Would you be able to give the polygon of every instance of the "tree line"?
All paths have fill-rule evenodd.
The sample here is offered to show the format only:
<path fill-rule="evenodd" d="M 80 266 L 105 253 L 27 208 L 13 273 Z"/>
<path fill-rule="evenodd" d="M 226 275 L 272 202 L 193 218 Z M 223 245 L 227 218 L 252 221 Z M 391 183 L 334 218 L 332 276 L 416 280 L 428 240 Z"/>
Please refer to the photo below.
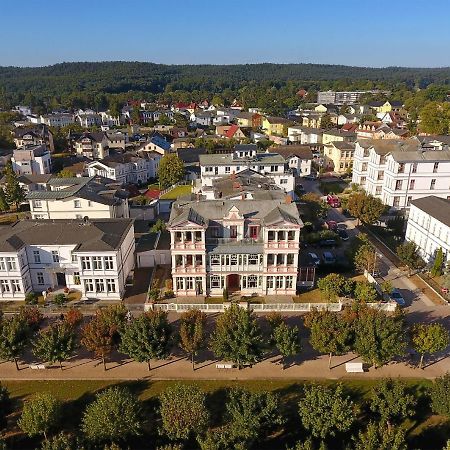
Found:
<path fill-rule="evenodd" d="M 31 349 L 34 356 L 44 363 L 57 364 L 62 368 L 64 362 L 74 356 L 78 346 L 84 348 L 102 361 L 105 371 L 113 350 L 129 356 L 136 362 L 145 363 L 150 371 L 152 361 L 168 360 L 177 345 L 191 361 L 195 371 L 195 360 L 200 351 L 210 349 L 217 359 L 232 362 L 238 369 L 254 365 L 275 352 L 280 355 L 283 368 L 303 351 L 298 326 L 291 326 L 278 312 L 269 314 L 260 322 L 251 310 L 233 304 L 216 319 L 212 330 L 208 330 L 206 314 L 196 309 L 190 310 L 181 315 L 178 328 L 169 322 L 167 312 L 155 308 L 132 319 L 123 305 L 116 305 L 97 310 L 93 317 L 84 322 L 80 310 L 70 309 L 57 320 L 53 320 L 46 327 L 41 327 L 43 316 L 36 307 L 22 308 L 19 314 L 7 318 L 3 317 L 0 322 L 0 358 L 15 362 L 17 370 L 25 351 Z M 368 307 L 366 303 L 357 300 L 340 314 L 328 311 L 314 310 L 303 317 L 303 325 L 308 331 L 310 344 L 319 354 L 328 354 L 330 369 L 332 356 L 355 352 L 364 362 L 377 368 L 392 361 L 404 359 L 408 354 L 408 349 L 412 348 L 421 356 L 419 367 L 423 364 L 424 357 L 443 351 L 449 346 L 449 331 L 440 323 L 407 325 L 402 312 L 386 313 L 377 309 Z M 326 281 L 340 285 L 341 281 Z"/>
<path fill-rule="evenodd" d="M 445 374 L 424 389 L 395 379 L 382 379 L 372 384 L 363 395 L 356 389 L 340 383 L 329 384 L 309 383 L 294 386 L 287 395 L 277 391 L 251 390 L 235 387 L 220 391 L 220 404 L 214 398 L 219 392 L 206 392 L 194 383 L 175 383 L 165 388 L 154 400 L 143 402 L 134 388 L 117 385 L 103 389 L 84 405 L 79 405 L 74 419 L 67 425 L 67 410 L 75 412 L 68 401 L 64 402 L 49 392 L 42 392 L 26 398 L 21 409 L 11 399 L 8 389 L 0 384 L 0 431 L 11 429 L 16 423 L 21 432 L 35 441 L 39 450 L 113 450 L 143 448 L 162 450 L 198 449 L 203 450 L 239 450 L 261 448 L 284 448 L 288 450 L 328 450 L 344 449 L 365 450 L 404 450 L 414 447 L 414 433 L 408 434 L 408 422 L 422 420 L 434 413 L 448 420 L 450 416 L 450 374 Z M 440 437 L 434 443 L 434 449 L 449 450 L 449 443 Z M 23 445 L 24 438 L 16 433 L 8 442 Z M 7 450 L 7 441 L 0 438 L 0 449 Z"/>

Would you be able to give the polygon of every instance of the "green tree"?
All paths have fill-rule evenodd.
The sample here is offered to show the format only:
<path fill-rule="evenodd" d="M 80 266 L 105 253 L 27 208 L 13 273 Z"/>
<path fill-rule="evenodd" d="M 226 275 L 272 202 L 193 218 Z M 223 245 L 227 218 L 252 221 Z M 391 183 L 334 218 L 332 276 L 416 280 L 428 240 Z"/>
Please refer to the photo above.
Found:
<path fill-rule="evenodd" d="M 370 421 L 365 431 L 360 431 L 356 437 L 353 437 L 353 450 L 407 450 L 407 445 L 405 435 L 405 431 L 400 427 L 386 427 L 381 424 L 378 424 Z"/>
<path fill-rule="evenodd" d="M 375 367 L 383 365 L 390 361 L 395 357 L 404 355 L 406 347 L 405 337 L 404 322 L 403 316 L 399 315 L 388 315 L 381 311 L 364 307 L 359 312 L 355 325 L 355 338 L 354 349 L 363 359 L 366 363 L 372 363 Z"/>
<path fill-rule="evenodd" d="M 305 220 L 308 222 L 314 222 L 321 218 L 325 218 L 327 214 L 329 208 L 327 203 L 323 201 L 319 195 L 315 193 L 311 192 L 305 194 L 300 197 L 301 202 L 306 204 L 304 208 L 303 207 L 303 212 L 305 216 Z"/>
<path fill-rule="evenodd" d="M 417 402 L 415 396 L 410 393 L 405 383 L 400 380 L 384 379 L 376 384 L 371 390 L 370 399 L 370 410 L 379 415 L 381 422 L 385 423 L 389 428 L 394 422 L 398 424 L 405 419 L 414 415 Z"/>
<path fill-rule="evenodd" d="M 30 329 L 25 319 L 19 315 L 16 315 L 7 319 L 2 319 L 0 323 L 0 358 L 11 361 L 12 360 L 15 362 L 16 368 L 19 371 L 18 360 L 25 350 L 29 342 Z"/>
<path fill-rule="evenodd" d="M 431 270 L 431 274 L 434 278 L 435 277 L 442 275 L 442 270 L 444 262 L 443 248 L 439 248 L 436 253 L 435 258 L 432 269 Z"/>
<path fill-rule="evenodd" d="M 433 412 L 440 415 L 444 415 L 450 418 L 450 373 L 447 372 L 446 374 L 442 376 L 435 379 L 431 388 L 430 391 L 431 404 Z"/>
<path fill-rule="evenodd" d="M 185 171 L 183 161 L 179 158 L 177 154 L 171 153 L 163 156 L 160 161 L 158 173 L 159 182 L 161 187 L 164 188 L 170 187 L 183 179 Z"/>
<path fill-rule="evenodd" d="M 180 337 L 180 347 L 191 357 L 192 369 L 195 370 L 195 366 L 194 359 L 198 352 L 206 346 L 206 314 L 197 309 L 191 309 L 181 315 L 181 321 L 179 333 Z"/>
<path fill-rule="evenodd" d="M 70 169 L 64 168 L 66 169 L 62 169 L 57 175 L 58 178 L 71 178 L 75 177 L 75 175 Z"/>
<path fill-rule="evenodd" d="M 278 350 L 282 356 L 282 367 L 284 371 L 285 365 L 285 358 L 294 356 L 300 352 L 301 348 L 299 337 L 299 331 L 297 326 L 288 326 L 284 321 L 276 327 L 273 334 L 275 344 Z"/>
<path fill-rule="evenodd" d="M 344 317 L 333 312 L 327 311 L 316 311 L 311 312 L 305 319 L 305 326 L 310 329 L 310 344 L 315 350 L 321 353 L 329 354 L 329 359 L 328 368 L 331 369 L 331 361 L 333 355 L 342 355 L 348 352 L 351 348 L 353 335 L 351 325 Z"/>
<path fill-rule="evenodd" d="M 266 392 L 252 392 L 241 389 L 231 389 L 228 393 L 228 398 L 226 404 L 226 410 L 229 426 L 229 433 L 233 441 L 245 444 L 245 448 L 250 448 L 255 441 L 265 436 L 277 425 L 282 425 L 284 421 L 280 413 L 280 406 L 278 397 L 275 394 Z"/>
<path fill-rule="evenodd" d="M 159 125 L 171 125 L 172 122 L 171 121 L 169 117 L 165 114 L 161 114 L 159 117 L 158 122 Z"/>
<path fill-rule="evenodd" d="M 358 191 L 350 194 L 347 203 L 347 208 L 351 215 L 357 218 L 359 225 L 359 221 L 365 224 L 372 224 L 378 220 L 384 211 L 385 207 L 381 200 L 368 194 L 364 191 Z"/>
<path fill-rule="evenodd" d="M 6 428 L 7 424 L 7 420 L 6 417 L 12 410 L 12 403 L 8 389 L 0 384 L 0 431 L 5 428 Z"/>
<path fill-rule="evenodd" d="M 366 281 L 360 281 L 356 283 L 354 291 L 355 299 L 359 301 L 367 302 L 368 303 L 372 303 L 376 301 L 378 294 L 373 284 Z"/>
<path fill-rule="evenodd" d="M 0 212 L 4 212 L 9 211 L 9 207 L 10 208 L 6 198 L 5 192 L 2 187 L 1 189 L 0 187 Z"/>
<path fill-rule="evenodd" d="M 425 105 L 420 112 L 420 122 L 419 126 L 421 131 L 426 133 L 443 135 L 448 134 L 450 127 L 450 106 L 446 103 L 435 102 L 433 101 Z"/>
<path fill-rule="evenodd" d="M 160 395 L 160 412 L 162 420 L 162 427 L 164 432 L 170 439 L 175 440 L 179 439 L 186 440 L 193 435 L 200 433 L 206 430 L 209 422 L 209 414 L 206 405 L 206 397 L 203 391 L 195 385 L 181 384 L 177 384 L 168 388 Z"/>
<path fill-rule="evenodd" d="M 143 314 L 132 320 L 122 333 L 122 339 L 120 347 L 120 351 L 128 355 L 138 362 L 146 362 L 148 366 L 148 370 L 151 371 L 151 360 L 156 359 L 158 360 L 167 358 L 170 354 L 172 329 L 167 317 L 167 313 L 161 310 L 153 310 Z"/>
<path fill-rule="evenodd" d="M 62 371 L 62 362 L 70 358 L 73 354 L 76 347 L 76 339 L 74 331 L 66 322 L 58 322 L 51 325 L 46 330 L 41 330 L 37 339 L 34 344 L 33 354 L 42 360 L 52 363 L 58 362 Z"/>
<path fill-rule="evenodd" d="M 333 128 L 334 124 L 331 119 L 331 118 L 330 114 L 325 113 L 321 118 L 320 123 L 320 127 L 326 130 L 329 129 Z"/>
<path fill-rule="evenodd" d="M 218 317 L 215 329 L 211 339 L 211 347 L 216 356 L 231 361 L 236 364 L 241 368 L 243 364 L 253 364 L 260 360 L 262 353 L 263 340 L 261 332 L 256 319 L 251 311 L 240 307 L 233 303 L 225 312 Z"/>
<path fill-rule="evenodd" d="M 409 275 L 411 275 L 412 270 L 417 270 L 422 268 L 426 265 L 419 253 L 418 249 L 415 243 L 410 241 L 406 241 L 398 246 L 396 250 L 397 255 L 401 262 L 405 264 L 408 268 Z"/>
<path fill-rule="evenodd" d="M 313 384 L 304 386 L 304 392 L 299 404 L 299 411 L 301 420 L 304 427 L 312 436 L 324 439 L 330 436 L 335 436 L 336 432 L 348 432 L 356 419 L 354 409 L 354 405 L 349 396 L 344 393 L 342 385 L 338 384 L 335 386 L 319 385 Z"/>
<path fill-rule="evenodd" d="M 5 175 L 5 190 L 4 190 L 7 203 L 10 204 L 14 204 L 17 210 L 18 210 L 21 203 L 25 201 L 25 193 L 24 188 L 20 186 L 17 174 L 14 172 L 11 161 L 6 165 L 4 173 Z"/>
<path fill-rule="evenodd" d="M 318 280 L 317 285 L 319 289 L 324 300 L 328 302 L 335 302 L 342 293 L 345 282 L 345 279 L 341 274 L 331 273 L 326 276 Z"/>
<path fill-rule="evenodd" d="M 449 333 L 443 325 L 438 323 L 428 324 L 420 323 L 422 324 L 416 324 L 411 327 L 411 342 L 413 347 L 421 356 L 419 364 L 419 368 L 423 367 L 424 354 L 432 354 L 444 350 L 448 347 L 450 340 Z"/>
<path fill-rule="evenodd" d="M 366 271 L 372 273 L 377 270 L 377 263 L 376 250 L 371 244 L 367 243 L 362 243 L 356 251 L 354 258 L 354 262 L 356 269 L 362 272 Z"/>
<path fill-rule="evenodd" d="M 18 422 L 18 426 L 27 434 L 30 436 L 43 435 L 47 441 L 47 433 L 57 425 L 60 419 L 61 403 L 49 393 L 40 393 L 25 401 L 21 416 Z"/>
<path fill-rule="evenodd" d="M 141 405 L 136 396 L 132 394 L 129 390 L 115 386 L 107 389 L 96 395 L 96 399 L 88 405 L 83 415 L 81 428 L 86 437 L 92 441 L 103 441 L 115 442 L 126 441 L 132 437 L 141 435 L 142 431 L 143 421 Z"/>
<path fill-rule="evenodd" d="M 62 432 L 57 435 L 47 440 L 43 441 L 41 446 L 41 450 L 70 450 L 75 449 L 80 450 L 84 450 L 85 448 L 74 435 Z"/>
<path fill-rule="evenodd" d="M 157 219 L 156 223 L 150 228 L 150 232 L 155 233 L 166 230 L 166 226 L 165 222 L 161 219 Z"/>

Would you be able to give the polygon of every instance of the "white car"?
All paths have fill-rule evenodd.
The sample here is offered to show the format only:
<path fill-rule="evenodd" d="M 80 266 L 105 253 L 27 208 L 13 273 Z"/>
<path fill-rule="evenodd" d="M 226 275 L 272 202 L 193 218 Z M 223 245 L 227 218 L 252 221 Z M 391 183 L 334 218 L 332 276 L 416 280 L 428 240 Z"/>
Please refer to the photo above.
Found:
<path fill-rule="evenodd" d="M 316 253 L 310 252 L 308 255 L 312 262 L 317 266 L 320 264 L 320 259 Z"/>

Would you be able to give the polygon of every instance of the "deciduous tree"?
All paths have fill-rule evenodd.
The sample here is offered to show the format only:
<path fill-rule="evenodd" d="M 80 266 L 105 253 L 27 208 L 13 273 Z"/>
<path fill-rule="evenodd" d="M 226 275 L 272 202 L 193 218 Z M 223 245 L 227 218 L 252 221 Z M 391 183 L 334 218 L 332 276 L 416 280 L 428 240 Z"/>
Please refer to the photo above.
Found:
<path fill-rule="evenodd" d="M 19 371 L 18 360 L 22 355 L 28 345 L 30 336 L 30 329 L 26 321 L 19 315 L 12 316 L 14 317 L 0 320 L 0 358 L 11 361 L 12 360 L 15 362 L 16 368 Z"/>
<path fill-rule="evenodd" d="M 360 221 L 365 224 L 372 224 L 378 220 L 382 214 L 385 208 L 381 200 L 368 194 L 364 191 L 358 191 L 350 194 L 347 204 L 347 208 L 350 213 Z"/>
<path fill-rule="evenodd" d="M 373 284 L 366 281 L 357 281 L 354 291 L 355 300 L 371 303 L 375 302 L 378 296 L 378 294 Z"/>
<path fill-rule="evenodd" d="M 301 420 L 304 427 L 312 436 L 324 439 L 330 436 L 334 436 L 338 432 L 348 432 L 355 420 L 354 405 L 349 396 L 344 393 L 341 383 L 335 386 L 319 385 L 313 384 L 305 386 L 303 396 L 299 403 L 299 411 Z"/>
<path fill-rule="evenodd" d="M 407 445 L 405 435 L 405 431 L 400 427 L 386 427 L 382 424 L 378 424 L 374 422 L 370 422 L 364 431 L 360 431 L 356 437 L 353 437 L 353 450 L 407 450 Z"/>
<path fill-rule="evenodd" d="M 21 203 L 25 201 L 25 192 L 22 186 L 20 186 L 17 174 L 14 172 L 11 161 L 5 166 L 5 196 L 8 204 L 14 204 L 17 210 Z"/>
<path fill-rule="evenodd" d="M 328 367 L 331 368 L 331 363 L 332 355 L 341 355 L 347 353 L 351 348 L 353 335 L 351 325 L 345 318 L 333 312 L 327 311 L 312 311 L 305 319 L 305 326 L 310 329 L 310 344 L 315 350 L 321 353 L 329 354 L 329 360 Z"/>
<path fill-rule="evenodd" d="M 394 424 L 398 424 L 403 420 L 414 415 L 416 404 L 416 397 L 410 393 L 405 383 L 400 380 L 383 379 L 372 388 L 370 396 L 370 410 L 379 415 L 381 421 L 389 427 Z"/>
<path fill-rule="evenodd" d="M 197 309 L 191 309 L 182 314 L 179 334 L 180 336 L 180 347 L 191 357 L 192 369 L 195 370 L 194 358 L 200 350 L 206 346 L 206 332 L 205 328 L 206 324 L 206 314 Z"/>
<path fill-rule="evenodd" d="M 47 438 L 47 433 L 58 424 L 60 418 L 61 404 L 51 393 L 40 393 L 25 401 L 21 416 L 18 422 L 19 427 L 27 434 L 30 436 L 43 435 L 46 440 Z"/>
<path fill-rule="evenodd" d="M 423 268 L 425 265 L 425 263 L 420 255 L 417 247 L 415 243 L 411 241 L 406 241 L 398 246 L 396 250 L 397 255 L 400 260 L 408 267 L 409 275 L 411 275 L 411 271 Z"/>
<path fill-rule="evenodd" d="M 164 432 L 170 439 L 175 440 L 179 439 L 186 440 L 193 435 L 200 433 L 206 430 L 209 422 L 209 414 L 206 407 L 206 397 L 203 391 L 194 385 L 182 384 L 177 384 L 168 388 L 160 395 L 160 412 L 162 420 L 162 427 Z"/>
<path fill-rule="evenodd" d="M 96 357 L 98 357 L 102 359 L 104 369 L 106 372 L 106 358 L 111 352 L 113 348 L 113 340 L 111 330 L 111 328 L 97 316 L 95 316 L 82 328 L 81 337 L 81 344 L 88 350 L 94 353 Z"/>
<path fill-rule="evenodd" d="M 447 372 L 446 374 L 442 376 L 435 379 L 432 386 L 430 390 L 430 394 L 432 407 L 433 412 L 437 414 L 444 415 L 450 417 L 450 373 Z"/>
<path fill-rule="evenodd" d="M 170 354 L 172 329 L 167 317 L 167 313 L 161 310 L 153 310 L 141 315 L 130 322 L 122 333 L 122 341 L 120 347 L 120 351 L 130 356 L 138 362 L 146 362 L 148 366 L 149 372 L 151 369 L 151 360 L 156 359 L 158 360 L 167 358 Z"/>
<path fill-rule="evenodd" d="M 216 356 L 233 362 L 240 368 L 245 364 L 253 364 L 260 360 L 262 353 L 263 338 L 259 327 L 255 317 L 251 311 L 240 307 L 233 303 L 225 312 L 218 317 L 215 329 L 211 339 L 211 347 Z"/>
<path fill-rule="evenodd" d="M 294 356 L 300 352 L 301 348 L 299 337 L 299 331 L 297 326 L 288 326 L 284 321 L 275 328 L 273 335 L 276 347 L 282 356 L 282 366 L 284 371 L 285 365 L 285 358 Z"/>
<path fill-rule="evenodd" d="M 42 360 L 52 363 L 58 363 L 62 371 L 62 362 L 70 358 L 73 354 L 76 347 L 76 338 L 73 328 L 66 322 L 58 322 L 49 326 L 47 329 L 41 330 L 34 344 L 33 354 Z"/>
<path fill-rule="evenodd" d="M 342 293 L 343 288 L 345 283 L 345 279 L 341 274 L 331 273 L 326 276 L 318 280 L 317 285 L 320 291 L 323 298 L 328 302 L 335 302 Z"/>
<path fill-rule="evenodd" d="M 426 324 L 414 324 L 411 329 L 411 342 L 414 348 L 421 356 L 419 364 L 419 368 L 422 368 L 424 356 L 426 354 L 432 354 L 446 349 L 449 344 L 449 332 L 443 325 L 438 323 Z"/>
<path fill-rule="evenodd" d="M 177 154 L 173 153 L 171 154 L 167 154 L 163 156 L 160 161 L 158 173 L 159 182 L 162 188 L 167 188 L 182 180 L 184 176 L 184 165 L 182 161 Z"/>
<path fill-rule="evenodd" d="M 138 436 L 142 433 L 143 419 L 141 405 L 136 396 L 126 389 L 118 387 L 111 387 L 96 395 L 96 400 L 88 405 L 83 415 L 81 428 L 83 432 L 89 440 L 102 442 L 106 441 L 115 442 L 125 441 L 131 437 Z"/>

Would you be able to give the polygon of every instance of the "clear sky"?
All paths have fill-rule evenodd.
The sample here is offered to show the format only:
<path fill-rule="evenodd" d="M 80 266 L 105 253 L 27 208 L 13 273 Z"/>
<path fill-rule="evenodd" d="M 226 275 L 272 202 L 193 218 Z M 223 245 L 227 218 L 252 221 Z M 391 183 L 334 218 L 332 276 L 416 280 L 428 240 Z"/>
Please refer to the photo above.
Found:
<path fill-rule="evenodd" d="M 450 66 L 450 0 L 397 0 L 378 2 L 367 0 L 42 0 L 0 0 L 0 65 L 39 66 L 68 61 L 98 61 L 129 60 L 176 64 L 196 64 L 203 63 L 222 64 L 267 62 L 290 63 L 323 63 L 365 66 L 404 66 L 427 67 Z"/>

